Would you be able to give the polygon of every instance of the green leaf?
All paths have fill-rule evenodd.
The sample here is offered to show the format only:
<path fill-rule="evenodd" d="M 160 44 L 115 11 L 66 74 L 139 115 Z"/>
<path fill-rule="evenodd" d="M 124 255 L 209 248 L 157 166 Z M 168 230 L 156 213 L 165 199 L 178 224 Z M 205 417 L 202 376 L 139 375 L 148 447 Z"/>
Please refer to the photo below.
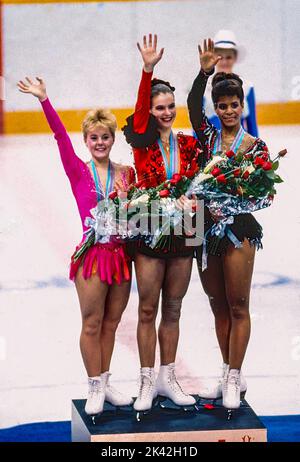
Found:
<path fill-rule="evenodd" d="M 277 174 L 274 180 L 275 183 L 282 183 L 284 180 L 278 175 Z"/>
<path fill-rule="evenodd" d="M 277 161 L 273 163 L 272 166 L 272 171 L 276 171 L 278 169 L 279 165 L 279 161 Z"/>
<path fill-rule="evenodd" d="M 274 170 L 270 170 L 265 172 L 266 177 L 272 180 L 275 180 L 276 176 L 276 174 L 272 171 Z"/>

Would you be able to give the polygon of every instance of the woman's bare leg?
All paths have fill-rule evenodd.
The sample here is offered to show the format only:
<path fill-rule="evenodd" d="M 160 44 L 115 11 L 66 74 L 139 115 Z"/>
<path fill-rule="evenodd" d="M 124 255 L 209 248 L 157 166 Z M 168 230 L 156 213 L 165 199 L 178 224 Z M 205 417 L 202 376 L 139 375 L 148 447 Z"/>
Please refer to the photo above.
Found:
<path fill-rule="evenodd" d="M 105 302 L 108 291 L 108 285 L 100 281 L 98 275 L 92 275 L 89 279 L 85 280 L 82 274 L 82 267 L 79 267 L 76 277 L 75 283 L 80 305 L 82 318 L 82 329 L 80 339 L 80 347 L 83 360 L 87 373 L 89 377 L 99 376 L 101 372 L 101 346 L 99 340 L 100 333 L 102 328 L 102 323 L 104 314 Z"/>
<path fill-rule="evenodd" d="M 139 298 L 139 318 L 137 330 L 137 337 L 141 367 L 154 367 L 155 360 L 156 334 L 155 322 L 157 314 L 159 301 L 160 292 L 162 287 L 165 271 L 165 260 L 158 258 L 153 258 L 137 253 L 135 260 L 135 268 Z"/>
<path fill-rule="evenodd" d="M 109 371 L 111 359 L 114 347 L 116 331 L 124 311 L 127 305 L 130 293 L 131 284 L 131 280 L 129 281 L 125 281 L 120 285 L 114 283 L 109 288 L 105 304 L 105 309 L 100 336 L 101 352 L 101 372 Z"/>
<path fill-rule="evenodd" d="M 162 315 L 158 333 L 160 346 L 161 365 L 166 365 L 175 362 L 179 336 L 179 321 L 181 312 L 182 300 L 187 291 L 190 280 L 193 260 L 192 257 L 176 257 L 166 260 L 166 270 L 162 290 Z"/>
<path fill-rule="evenodd" d="M 215 325 L 216 333 L 222 356 L 224 363 L 229 364 L 229 344 L 231 324 L 231 318 L 229 306 L 228 304 L 224 281 L 223 263 L 221 257 L 209 255 L 208 258 L 208 266 L 206 270 L 202 271 L 201 264 L 201 258 L 197 261 L 199 274 L 204 290 L 208 297 L 211 308 L 215 318 Z"/>
<path fill-rule="evenodd" d="M 255 247 L 250 245 L 249 241 L 245 239 L 241 248 L 235 248 L 231 246 L 223 257 L 223 266 L 225 285 L 228 304 L 230 308 L 232 322 L 231 327 L 229 346 L 229 361 L 230 369 L 240 369 L 245 355 L 250 335 L 250 324 L 249 303 L 251 283 L 252 278 L 255 254 Z"/>

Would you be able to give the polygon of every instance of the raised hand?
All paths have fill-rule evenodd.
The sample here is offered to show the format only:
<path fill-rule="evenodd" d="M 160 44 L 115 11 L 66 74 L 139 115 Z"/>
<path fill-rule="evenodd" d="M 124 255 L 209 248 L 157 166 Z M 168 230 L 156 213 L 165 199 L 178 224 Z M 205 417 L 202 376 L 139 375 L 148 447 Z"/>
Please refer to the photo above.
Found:
<path fill-rule="evenodd" d="M 144 64 L 144 70 L 147 72 L 152 72 L 155 66 L 161 59 L 164 51 L 164 47 L 157 53 L 157 36 L 155 33 L 152 40 L 152 34 L 149 34 L 148 41 L 146 36 L 143 37 L 143 47 L 137 42 L 137 46 L 142 56 Z"/>
<path fill-rule="evenodd" d="M 31 94 L 36 97 L 41 101 L 43 101 L 48 98 L 47 97 L 46 88 L 44 81 L 40 78 L 36 76 L 36 79 L 38 83 L 34 82 L 28 77 L 26 77 L 27 83 L 21 80 L 17 83 L 18 88 L 20 92 L 27 93 Z"/>
<path fill-rule="evenodd" d="M 201 67 L 204 72 L 209 73 L 222 58 L 222 57 L 217 55 L 215 52 L 214 46 L 214 42 L 209 38 L 207 41 L 205 38 L 203 45 L 203 51 L 200 45 L 198 45 L 199 54 L 200 62 Z"/>

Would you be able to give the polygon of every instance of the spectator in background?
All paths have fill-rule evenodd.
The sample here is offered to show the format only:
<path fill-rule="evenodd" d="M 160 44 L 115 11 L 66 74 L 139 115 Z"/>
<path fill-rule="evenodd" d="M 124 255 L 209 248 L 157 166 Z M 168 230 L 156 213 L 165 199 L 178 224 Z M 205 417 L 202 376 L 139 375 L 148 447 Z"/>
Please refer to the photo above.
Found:
<path fill-rule="evenodd" d="M 221 30 L 214 36 L 215 51 L 217 55 L 223 57 L 216 66 L 215 72 L 235 73 L 234 65 L 244 57 L 245 51 L 242 47 L 237 45 L 236 37 L 233 31 L 227 30 Z M 242 77 L 245 98 L 244 103 L 244 107 L 242 121 L 243 128 L 251 135 L 258 138 L 258 131 L 256 119 L 256 108 L 254 88 L 253 85 Z M 207 85 L 203 103 L 205 110 L 205 112 L 209 120 L 216 128 L 220 129 L 221 127 L 220 121 L 217 115 L 216 116 L 214 105 L 211 99 L 211 83 Z"/>

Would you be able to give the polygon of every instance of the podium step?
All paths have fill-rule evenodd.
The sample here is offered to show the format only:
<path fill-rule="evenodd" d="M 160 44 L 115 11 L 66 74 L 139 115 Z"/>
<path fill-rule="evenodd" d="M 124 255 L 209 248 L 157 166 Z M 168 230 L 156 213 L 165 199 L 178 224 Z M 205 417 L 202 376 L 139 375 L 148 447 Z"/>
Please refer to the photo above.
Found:
<path fill-rule="evenodd" d="M 171 402 L 167 400 L 163 403 L 164 409 L 157 405 L 147 414 L 141 416 L 141 420 L 137 421 L 135 411 L 130 406 L 117 409 L 105 402 L 104 412 L 94 420 L 84 412 L 85 400 L 72 400 L 72 442 L 79 442 L 267 442 L 267 430 L 247 402 L 243 400 L 239 409 L 233 411 L 231 416 L 221 404 L 221 400 L 198 400 L 199 410 L 187 410 L 179 409 Z"/>

